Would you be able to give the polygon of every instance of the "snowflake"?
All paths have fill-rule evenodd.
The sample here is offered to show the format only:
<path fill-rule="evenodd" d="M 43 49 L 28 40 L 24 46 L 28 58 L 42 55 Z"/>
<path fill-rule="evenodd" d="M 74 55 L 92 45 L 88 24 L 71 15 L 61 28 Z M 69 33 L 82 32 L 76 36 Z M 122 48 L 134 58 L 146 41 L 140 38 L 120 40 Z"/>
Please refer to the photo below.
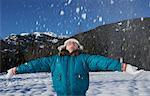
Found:
<path fill-rule="evenodd" d="M 119 22 L 118 25 L 122 25 L 122 22 Z"/>
<path fill-rule="evenodd" d="M 99 22 L 102 22 L 102 17 L 100 16 L 99 18 Z"/>
<path fill-rule="evenodd" d="M 38 23 L 40 22 L 36 21 L 36 25 L 40 24 Z"/>
<path fill-rule="evenodd" d="M 136 55 L 134 55 L 133 58 L 136 58 Z"/>
<path fill-rule="evenodd" d="M 121 14 L 124 12 L 120 11 L 118 12 Z"/>
<path fill-rule="evenodd" d="M 45 28 L 46 26 L 44 23 L 43 27 Z"/>
<path fill-rule="evenodd" d="M 76 8 L 76 13 L 79 14 L 80 10 L 80 8 Z"/>
<path fill-rule="evenodd" d="M 102 6 L 104 3 L 102 0 L 101 2 Z"/>
<path fill-rule="evenodd" d="M 141 21 L 145 20 L 143 19 L 145 18 L 141 17 Z"/>
<path fill-rule="evenodd" d="M 46 27 L 46 31 L 49 31 L 48 27 L 47 29 Z"/>
<path fill-rule="evenodd" d="M 145 27 L 142 27 L 142 29 L 145 29 Z"/>
<path fill-rule="evenodd" d="M 80 22 L 79 21 L 77 25 L 80 25 L 82 23 Z"/>
<path fill-rule="evenodd" d="M 61 22 L 60 22 L 56 25 L 60 26 L 61 24 Z"/>
<path fill-rule="evenodd" d="M 38 27 L 36 27 L 36 30 L 38 30 Z"/>
<path fill-rule="evenodd" d="M 85 20 L 86 18 L 86 13 L 84 13 L 80 16 Z"/>
<path fill-rule="evenodd" d="M 83 10 L 83 6 L 81 6 L 81 10 Z"/>
<path fill-rule="evenodd" d="M 94 19 L 93 22 L 94 23 L 98 20 Z"/>
<path fill-rule="evenodd" d="M 104 20 L 103 25 L 105 25 L 106 24 Z"/>
<path fill-rule="evenodd" d="M 74 20 L 78 19 L 76 18 L 78 17 L 74 17 Z"/>
<path fill-rule="evenodd" d="M 135 14 L 134 12 L 134 16 L 137 16 L 136 12 Z"/>
<path fill-rule="evenodd" d="M 133 0 L 130 0 L 130 2 L 133 2 Z"/>
<path fill-rule="evenodd" d="M 123 42 L 124 41 L 127 39 L 123 38 Z"/>
<path fill-rule="evenodd" d="M 18 25 L 18 24 L 17 20 L 15 24 Z"/>
<path fill-rule="evenodd" d="M 115 30 L 118 32 L 120 30 L 116 28 Z"/>
<path fill-rule="evenodd" d="M 70 33 L 68 32 L 70 31 L 66 30 L 66 34 Z"/>
<path fill-rule="evenodd" d="M 111 0 L 110 4 L 114 4 L 114 2 L 115 1 Z"/>
<path fill-rule="evenodd" d="M 73 0 L 68 0 L 68 6 L 72 1 Z"/>
<path fill-rule="evenodd" d="M 54 7 L 54 4 L 51 4 L 50 6 L 51 8 Z"/>
<path fill-rule="evenodd" d="M 64 11 L 62 9 L 60 12 L 61 17 L 63 14 L 64 16 Z"/>

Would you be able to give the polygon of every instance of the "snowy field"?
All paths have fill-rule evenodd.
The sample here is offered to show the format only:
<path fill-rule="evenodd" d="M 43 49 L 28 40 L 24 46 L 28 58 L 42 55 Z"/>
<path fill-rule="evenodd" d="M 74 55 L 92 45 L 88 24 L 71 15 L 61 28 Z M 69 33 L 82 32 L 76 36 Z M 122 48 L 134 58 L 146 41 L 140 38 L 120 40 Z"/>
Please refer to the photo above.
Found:
<path fill-rule="evenodd" d="M 96 72 L 90 73 L 90 84 L 89 89 L 86 94 L 88 96 L 150 96 L 150 71 L 146 71 L 148 72 L 143 72 L 139 74 L 135 75 L 131 75 L 126 73 L 118 72 L 100 72 L 94 73 Z M 0 96 L 56 96 L 56 94 L 52 86 L 52 80 L 48 78 L 51 78 L 51 75 L 48 73 L 38 73 L 32 74 L 34 73 L 30 74 L 20 74 L 15 76 L 11 79 L 9 80 L 5 79 L 4 75 L 1 74 L 0 77 Z"/>

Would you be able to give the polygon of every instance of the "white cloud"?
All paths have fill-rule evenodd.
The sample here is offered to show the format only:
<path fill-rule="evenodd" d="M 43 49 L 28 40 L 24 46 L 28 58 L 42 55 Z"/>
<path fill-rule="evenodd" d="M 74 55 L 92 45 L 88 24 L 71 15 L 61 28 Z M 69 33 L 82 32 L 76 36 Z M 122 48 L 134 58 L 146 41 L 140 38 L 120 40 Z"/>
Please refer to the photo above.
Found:
<path fill-rule="evenodd" d="M 84 13 L 80 16 L 85 20 L 87 16 L 86 13 Z"/>
<path fill-rule="evenodd" d="M 64 11 L 62 9 L 60 12 L 61 17 L 63 14 L 64 16 Z"/>

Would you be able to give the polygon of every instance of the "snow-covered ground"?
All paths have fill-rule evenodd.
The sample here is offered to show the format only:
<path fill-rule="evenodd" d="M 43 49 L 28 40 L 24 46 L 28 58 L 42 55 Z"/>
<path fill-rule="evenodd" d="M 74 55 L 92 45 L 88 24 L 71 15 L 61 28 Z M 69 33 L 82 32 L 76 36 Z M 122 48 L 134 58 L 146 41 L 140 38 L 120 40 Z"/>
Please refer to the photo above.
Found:
<path fill-rule="evenodd" d="M 126 73 L 118 72 L 94 72 L 90 73 L 90 84 L 89 89 L 86 94 L 88 96 L 150 96 L 150 71 L 146 71 L 136 75 L 131 75 Z M 15 76 L 11 79 L 9 80 L 5 79 L 4 75 L 1 74 L 0 77 L 0 96 L 30 96 L 55 96 L 56 94 L 52 86 L 52 84 L 51 75 L 48 73 L 33 73 L 31 74 L 19 74 Z"/>

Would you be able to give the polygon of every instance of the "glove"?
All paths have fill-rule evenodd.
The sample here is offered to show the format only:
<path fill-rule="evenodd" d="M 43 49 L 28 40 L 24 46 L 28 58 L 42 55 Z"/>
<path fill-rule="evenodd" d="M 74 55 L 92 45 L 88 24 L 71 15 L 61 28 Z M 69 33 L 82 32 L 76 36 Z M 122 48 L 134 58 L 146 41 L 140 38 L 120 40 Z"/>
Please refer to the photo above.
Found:
<path fill-rule="evenodd" d="M 12 68 L 8 70 L 7 69 L 6 79 L 10 79 L 12 76 L 16 74 L 16 67 L 15 67 L 13 68 Z"/>
<path fill-rule="evenodd" d="M 125 71 L 130 74 L 133 74 L 134 75 L 144 71 L 145 70 L 138 70 L 137 71 L 138 67 L 133 66 L 129 64 L 126 64 L 126 70 Z"/>
<path fill-rule="evenodd" d="M 123 58 L 120 58 L 120 62 L 122 65 L 122 71 L 125 72 L 126 72 L 133 75 L 137 74 L 144 71 L 145 70 L 138 70 L 137 71 L 138 67 L 133 66 L 129 64 L 123 63 Z"/>

